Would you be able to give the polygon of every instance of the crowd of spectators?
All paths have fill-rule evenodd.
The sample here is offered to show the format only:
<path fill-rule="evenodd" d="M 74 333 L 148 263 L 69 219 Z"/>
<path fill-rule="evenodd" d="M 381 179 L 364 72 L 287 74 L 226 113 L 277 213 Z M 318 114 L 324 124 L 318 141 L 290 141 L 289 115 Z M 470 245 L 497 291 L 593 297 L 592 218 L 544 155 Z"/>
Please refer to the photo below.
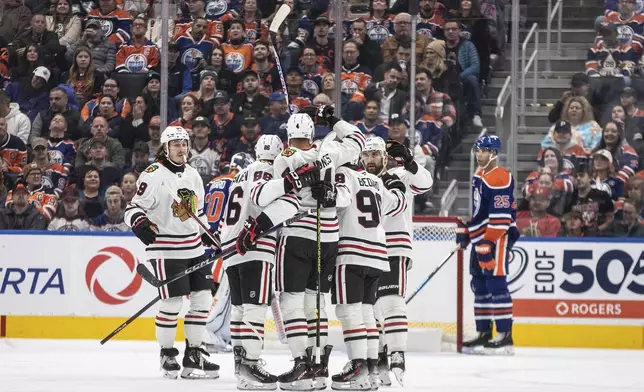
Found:
<path fill-rule="evenodd" d="M 0 206 L 0 229 L 123 230 L 123 207 L 132 197 L 137 176 L 154 160 L 160 147 L 162 90 L 168 91 L 168 123 L 185 127 L 191 133 L 191 163 L 207 182 L 226 171 L 229 160 L 236 152 L 254 153 L 254 145 L 261 134 L 276 134 L 286 142 L 285 126 L 290 113 L 311 105 L 332 104 L 337 89 L 341 92 L 343 119 L 354 122 L 363 132 L 410 143 L 409 90 L 416 88 L 416 157 L 430 169 L 443 165 L 466 126 L 481 126 L 481 99 L 485 96 L 490 65 L 506 37 L 501 27 L 503 0 L 420 0 L 415 49 L 411 47 L 411 19 L 408 0 L 350 0 L 341 29 L 334 22 L 329 0 L 282 0 L 293 9 L 274 40 L 285 79 L 283 88 L 271 46 L 268 28 L 281 0 L 170 0 L 169 44 L 162 47 L 161 2 L 138 0 L 0 0 Z M 168 57 L 168 85 L 160 85 L 160 59 L 165 52 Z M 411 51 L 416 50 L 416 81 L 409 81 Z M 335 55 L 342 57 L 342 70 L 338 76 L 333 71 Z M 342 53 L 335 53 L 335 39 L 342 39 Z M 421 199 L 415 212 L 424 213 L 427 204 Z M 318 128 L 315 137 L 323 137 L 330 129 Z"/>
<path fill-rule="evenodd" d="M 644 161 L 644 113 L 637 104 L 644 91 L 644 86 L 641 82 L 644 75 L 644 16 L 641 0 L 607 0 L 605 14 L 598 17 L 596 26 L 598 35 L 588 52 L 585 72 L 576 74 L 572 77 L 570 90 L 566 91 L 549 113 L 548 118 L 553 124 L 543 141 L 537 158 L 538 166 L 525 180 L 522 191 L 524 199 L 519 205 L 517 224 L 524 236 L 537 237 L 565 236 L 570 237 L 596 236 L 615 237 L 644 237 Z"/>

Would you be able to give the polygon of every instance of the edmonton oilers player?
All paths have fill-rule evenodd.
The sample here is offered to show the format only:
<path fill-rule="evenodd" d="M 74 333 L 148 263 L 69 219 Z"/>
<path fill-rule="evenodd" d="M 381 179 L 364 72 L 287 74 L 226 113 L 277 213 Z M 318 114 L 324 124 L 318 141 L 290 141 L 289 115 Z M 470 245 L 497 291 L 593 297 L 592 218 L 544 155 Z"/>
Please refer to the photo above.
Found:
<path fill-rule="evenodd" d="M 474 310 L 478 337 L 463 343 L 463 352 L 494 355 L 513 355 L 512 322 L 512 301 L 508 288 L 507 278 L 510 250 L 519 237 L 519 233 L 516 227 L 516 206 L 513 195 L 514 189 L 514 181 L 511 173 L 506 169 L 498 166 L 496 161 L 501 147 L 501 141 L 497 136 L 483 135 L 476 140 L 476 158 L 479 167 L 472 180 L 473 203 L 473 215 L 466 224 L 467 228 L 460 229 L 457 235 L 457 241 L 464 250 L 471 241 L 473 248 L 470 261 L 471 285 L 475 295 Z M 496 324 L 497 336 L 492 340 L 492 321 Z"/>
<path fill-rule="evenodd" d="M 213 294 L 216 300 L 213 304 L 206 327 L 207 335 L 203 337 L 208 352 L 232 351 L 230 331 L 230 290 L 225 277 L 223 273 L 223 259 L 219 258 L 215 264 L 212 275 L 215 282 L 215 291 L 217 295 Z M 205 196 L 204 209 L 212 232 L 220 233 L 220 222 L 224 214 L 230 187 L 236 174 L 255 161 L 250 154 L 241 152 L 232 156 L 229 166 L 229 173 L 219 176 L 211 180 L 205 187 Z M 205 251 L 210 256 L 214 251 L 209 248 Z"/>

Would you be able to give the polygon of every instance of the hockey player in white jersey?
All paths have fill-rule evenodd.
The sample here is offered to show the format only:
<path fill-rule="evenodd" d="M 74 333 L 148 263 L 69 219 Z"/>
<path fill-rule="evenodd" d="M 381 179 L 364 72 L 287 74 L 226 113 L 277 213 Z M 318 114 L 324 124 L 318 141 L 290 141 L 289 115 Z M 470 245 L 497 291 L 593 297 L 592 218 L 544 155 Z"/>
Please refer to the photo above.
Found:
<path fill-rule="evenodd" d="M 411 268 L 412 235 L 413 229 L 413 208 L 409 207 L 404 213 L 394 217 L 390 216 L 383 217 L 383 225 L 386 231 L 387 251 L 391 271 L 384 273 L 379 282 L 377 294 L 376 313 L 379 317 L 384 333 L 379 360 L 380 375 L 383 385 L 390 385 L 389 370 L 393 371 L 401 384 L 405 369 L 404 353 L 407 348 L 407 307 L 404 299 L 406 290 L 407 270 Z M 415 162 L 410 150 L 402 144 L 392 140 L 385 142 L 380 137 L 373 137 L 361 157 L 363 165 L 367 171 L 380 177 L 386 183 L 392 176 L 401 180 L 406 187 L 406 196 L 408 205 L 413 206 L 413 199 L 416 194 L 421 194 L 430 190 L 433 184 L 431 173 Z M 401 165 L 387 170 L 387 155 L 393 158 Z M 388 363 L 387 348 L 391 353 L 391 367 Z"/>
<path fill-rule="evenodd" d="M 344 166 L 337 169 L 335 180 L 337 192 L 337 204 L 332 204 L 325 200 L 324 207 L 336 205 L 340 224 L 339 233 L 338 254 L 332 286 L 332 299 L 337 317 L 341 323 L 349 361 L 341 373 L 332 376 L 332 388 L 336 390 L 368 390 L 378 387 L 378 333 L 373 307 L 376 300 L 376 292 L 381 274 L 390 268 L 387 252 L 385 232 L 382 223 L 383 216 L 398 216 L 404 213 L 407 207 L 404 184 L 396 176 L 391 176 L 385 185 L 378 177 L 363 170 L 357 170 Z M 365 150 L 370 150 L 370 139 L 367 139 Z"/>
<path fill-rule="evenodd" d="M 189 134 L 183 127 L 171 126 L 164 130 L 161 136 L 162 149 L 157 156 L 157 161 L 149 166 L 140 176 L 137 182 L 138 190 L 125 211 L 125 221 L 132 229 L 135 235 L 147 246 L 146 251 L 147 258 L 151 263 L 157 278 L 166 279 L 204 260 L 204 246 L 218 246 L 207 233 L 201 233 L 200 226 L 189 215 L 187 211 L 191 211 L 207 225 L 207 220 L 203 210 L 204 200 L 204 190 L 202 180 L 197 171 L 186 163 L 189 157 Z M 186 337 L 186 346 L 182 364 L 181 378 L 217 378 L 219 366 L 206 360 L 207 353 L 200 347 L 212 299 L 211 291 L 212 283 L 210 267 L 205 267 L 178 280 L 160 288 L 161 303 L 156 318 L 156 336 L 161 348 L 161 367 L 165 377 L 176 378 L 181 368 L 175 358 L 179 353 L 174 344 L 178 316 L 181 310 L 184 296 L 190 295 L 190 308 L 184 319 L 184 329 Z M 175 193 L 179 195 L 183 203 L 177 203 L 174 198 Z"/>
<path fill-rule="evenodd" d="M 300 207 L 299 197 L 296 192 L 319 181 L 319 170 L 315 165 L 307 164 L 294 171 L 290 171 L 283 177 L 273 180 L 273 161 L 282 152 L 283 146 L 279 137 L 275 135 L 262 135 L 255 146 L 257 161 L 236 175 L 231 186 L 225 214 L 221 226 L 222 249 L 226 249 L 235 246 L 238 252 L 224 258 L 231 295 L 232 310 L 231 319 L 231 335 L 238 379 L 238 389 L 247 390 L 274 390 L 277 386 L 277 377 L 267 372 L 259 359 L 264 339 L 264 323 L 271 290 L 272 266 L 275 260 L 276 234 L 269 234 L 260 239 L 256 238 L 272 227 L 295 215 Z"/>
<path fill-rule="evenodd" d="M 324 349 L 319 365 L 315 365 L 312 350 L 316 338 L 317 233 L 316 214 L 311 214 L 283 229 L 277 247 L 276 290 L 280 292 L 280 304 L 289 347 L 294 360 L 293 369 L 279 376 L 280 389 L 297 390 L 325 389 L 328 375 L 328 357 L 332 347 L 326 344 L 328 333 L 328 323 L 323 295 L 320 308 L 320 344 Z M 358 128 L 334 116 L 332 107 L 325 106 L 292 115 L 287 122 L 287 131 L 289 146 L 275 161 L 275 174 L 280 175 L 305 163 L 316 163 L 320 168 L 320 176 L 330 188 L 330 193 L 321 188 L 322 193 L 334 194 L 333 184 L 336 168 L 355 159 L 364 147 L 365 138 Z M 329 290 L 336 259 L 339 224 L 335 207 L 321 209 L 321 262 L 320 291 L 326 294 Z M 333 131 L 323 140 L 313 143 L 315 123 L 328 125 Z M 315 208 L 318 202 L 312 198 L 310 189 L 304 189 L 300 194 L 302 198 L 302 208 Z M 334 140 L 336 136 L 340 141 Z"/>

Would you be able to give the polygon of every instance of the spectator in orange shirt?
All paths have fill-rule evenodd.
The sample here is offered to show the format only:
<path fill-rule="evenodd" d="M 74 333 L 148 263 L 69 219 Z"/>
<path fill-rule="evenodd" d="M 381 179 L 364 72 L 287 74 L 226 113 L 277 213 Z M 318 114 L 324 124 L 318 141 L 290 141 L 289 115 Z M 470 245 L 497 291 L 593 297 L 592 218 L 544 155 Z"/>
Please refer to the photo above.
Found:
<path fill-rule="evenodd" d="M 529 237 L 556 237 L 560 230 L 561 226 L 559 219 L 547 212 L 551 198 L 549 189 L 544 187 L 537 187 L 531 196 L 529 202 L 529 211 L 519 211 L 517 214 L 517 224 L 522 236 Z"/>

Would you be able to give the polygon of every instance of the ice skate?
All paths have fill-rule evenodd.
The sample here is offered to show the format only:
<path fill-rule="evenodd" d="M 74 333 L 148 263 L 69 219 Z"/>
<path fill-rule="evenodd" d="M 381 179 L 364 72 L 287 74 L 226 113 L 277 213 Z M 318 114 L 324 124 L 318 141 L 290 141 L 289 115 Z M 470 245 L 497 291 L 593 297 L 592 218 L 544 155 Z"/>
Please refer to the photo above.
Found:
<path fill-rule="evenodd" d="M 463 342 L 462 353 L 467 354 L 479 354 L 477 355 L 483 354 L 483 346 L 489 342 L 492 338 L 492 330 L 487 330 L 489 331 L 478 332 L 478 335 L 474 338 L 470 340 Z"/>
<path fill-rule="evenodd" d="M 310 361 L 312 367 L 314 379 L 314 390 L 322 390 L 326 389 L 327 385 L 327 379 L 329 376 L 328 369 L 328 365 L 329 357 L 333 347 L 332 345 L 326 345 L 322 350 L 320 357 L 320 364 L 315 364 L 315 357 L 313 353 L 313 347 L 308 347 L 306 351 Z"/>
<path fill-rule="evenodd" d="M 362 359 L 355 359 L 348 362 L 341 373 L 332 376 L 332 383 L 331 388 L 334 390 L 362 391 L 371 390 L 371 385 L 367 361 Z"/>
<path fill-rule="evenodd" d="M 390 373 L 387 351 L 387 347 L 385 344 L 384 351 L 378 354 L 378 366 L 380 382 L 380 385 L 385 386 L 391 386 L 392 383 L 390 378 L 389 371 Z"/>
<path fill-rule="evenodd" d="M 209 355 L 206 350 L 200 347 L 190 347 L 186 341 L 186 347 L 182 363 L 184 368 L 181 374 L 181 378 L 192 379 L 215 379 L 219 377 L 218 370 L 219 370 L 219 366 L 206 360 L 204 356 L 208 357 Z"/>
<path fill-rule="evenodd" d="M 279 387 L 283 390 L 309 391 L 314 390 L 313 372 L 307 357 L 299 357 L 294 359 L 294 364 L 292 369 L 278 377 Z"/>
<path fill-rule="evenodd" d="M 368 363 L 369 377 L 371 385 L 371 390 L 373 391 L 377 391 L 379 387 L 380 381 L 381 383 L 379 372 L 378 362 L 380 362 L 376 359 L 368 359 L 367 362 Z"/>
<path fill-rule="evenodd" d="M 182 369 L 176 359 L 180 352 L 175 348 L 162 348 L 160 354 L 160 370 L 162 370 L 164 378 L 177 379 L 179 372 Z"/>
<path fill-rule="evenodd" d="M 511 331 L 504 333 L 502 332 L 498 333 L 496 337 L 488 342 L 483 346 L 484 354 L 487 355 L 496 355 L 509 356 L 514 355 L 513 344 L 513 340 Z"/>
<path fill-rule="evenodd" d="M 264 369 L 265 363 L 262 359 L 256 360 L 250 360 L 243 356 L 239 368 L 237 389 L 242 390 L 277 390 L 277 376 L 269 373 Z"/>
<path fill-rule="evenodd" d="M 390 369 L 394 374 L 397 380 L 402 387 L 403 385 L 403 378 L 405 371 L 405 359 L 403 351 L 393 351 L 391 355 Z"/>

